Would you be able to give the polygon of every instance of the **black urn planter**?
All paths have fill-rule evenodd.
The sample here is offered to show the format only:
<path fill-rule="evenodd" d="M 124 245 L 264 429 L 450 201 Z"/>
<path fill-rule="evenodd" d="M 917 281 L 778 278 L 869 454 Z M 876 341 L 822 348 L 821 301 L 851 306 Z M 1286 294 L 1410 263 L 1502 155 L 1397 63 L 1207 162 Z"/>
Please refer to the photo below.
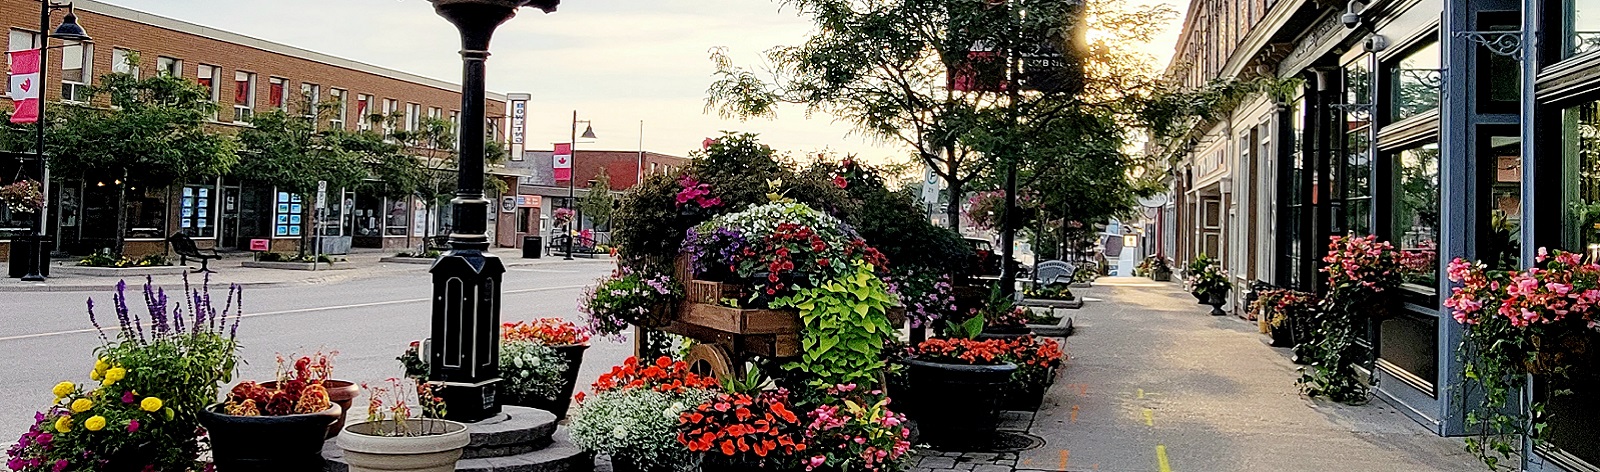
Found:
<path fill-rule="evenodd" d="M 321 470 L 324 466 L 321 454 L 327 428 L 339 419 L 342 410 L 337 403 L 320 412 L 279 416 L 235 416 L 224 413 L 222 404 L 214 404 L 201 411 L 198 419 L 206 429 L 210 438 L 212 457 L 218 472 L 267 472 L 297 470 Z"/>
<path fill-rule="evenodd" d="M 1222 308 L 1226 303 L 1226 299 L 1227 291 L 1220 291 L 1216 292 L 1208 293 L 1206 303 L 1212 307 L 1210 314 L 1214 316 L 1223 316 L 1227 314 Z"/>
<path fill-rule="evenodd" d="M 1202 304 L 1202 305 L 1207 303 L 1207 297 L 1204 291 L 1197 290 L 1193 290 L 1190 292 L 1197 300 L 1197 304 Z"/>
<path fill-rule="evenodd" d="M 1022 411 L 1035 412 L 1041 408 L 1046 393 L 1053 382 L 1023 381 L 1013 383 L 1007 391 L 1003 400 L 1002 409 L 1009 411 Z M 1054 378 L 1053 370 L 1050 378 Z"/>
<path fill-rule="evenodd" d="M 565 345 L 551 347 L 566 362 L 567 368 L 562 374 L 560 392 L 559 396 L 552 398 L 518 396 L 499 390 L 497 397 L 501 404 L 527 407 L 547 411 L 556 415 L 558 421 L 564 420 L 569 412 L 583 358 L 583 353 L 590 347 L 586 345 Z"/>
<path fill-rule="evenodd" d="M 912 358 L 904 361 L 909 370 L 911 391 L 907 393 L 907 415 L 918 423 L 922 441 L 939 450 L 972 450 L 988 446 L 994 439 L 1000 419 L 1001 403 L 1005 395 L 995 394 L 1004 391 L 1017 367 L 1013 364 L 981 365 L 950 364 L 924 361 Z"/>
<path fill-rule="evenodd" d="M 1161 272 L 1151 272 L 1151 279 L 1155 281 L 1162 282 L 1167 282 L 1171 281 L 1172 273 L 1169 271 L 1165 271 Z"/>
<path fill-rule="evenodd" d="M 1291 347 L 1295 344 L 1292 334 L 1291 321 L 1287 319 L 1280 321 L 1277 326 L 1271 326 L 1269 322 L 1271 341 L 1270 347 Z"/>

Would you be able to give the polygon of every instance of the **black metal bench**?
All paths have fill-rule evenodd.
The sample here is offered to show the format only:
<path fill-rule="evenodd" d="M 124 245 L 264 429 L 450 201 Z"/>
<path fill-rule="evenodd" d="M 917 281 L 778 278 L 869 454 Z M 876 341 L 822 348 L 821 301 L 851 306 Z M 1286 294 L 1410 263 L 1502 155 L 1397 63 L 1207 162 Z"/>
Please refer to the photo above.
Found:
<path fill-rule="evenodd" d="M 210 249 L 210 255 L 202 252 L 191 237 L 184 233 L 178 232 L 170 236 L 167 241 L 171 246 L 174 253 L 178 254 L 182 265 L 187 265 L 187 260 L 191 258 L 199 260 L 203 266 L 193 272 L 200 273 L 215 273 L 208 268 L 208 261 L 222 258 L 214 249 Z"/>

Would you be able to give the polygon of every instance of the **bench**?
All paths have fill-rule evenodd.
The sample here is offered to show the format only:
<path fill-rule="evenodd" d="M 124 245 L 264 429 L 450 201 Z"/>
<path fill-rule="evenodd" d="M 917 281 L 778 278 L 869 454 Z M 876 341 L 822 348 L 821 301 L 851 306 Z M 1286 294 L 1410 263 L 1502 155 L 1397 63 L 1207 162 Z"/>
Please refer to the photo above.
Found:
<path fill-rule="evenodd" d="M 191 258 L 199 260 L 203 266 L 193 272 L 200 273 L 215 273 L 208 268 L 208 261 L 222 258 L 214 249 L 210 249 L 209 255 L 201 251 L 191 237 L 181 231 L 170 236 L 167 240 L 174 252 L 180 256 L 180 265 L 187 265 L 187 260 Z"/>
<path fill-rule="evenodd" d="M 1068 262 L 1057 260 L 1052 260 L 1039 263 L 1034 269 L 1037 281 L 1041 286 L 1059 283 L 1069 284 L 1073 282 L 1074 275 L 1078 269 L 1074 264 Z"/>

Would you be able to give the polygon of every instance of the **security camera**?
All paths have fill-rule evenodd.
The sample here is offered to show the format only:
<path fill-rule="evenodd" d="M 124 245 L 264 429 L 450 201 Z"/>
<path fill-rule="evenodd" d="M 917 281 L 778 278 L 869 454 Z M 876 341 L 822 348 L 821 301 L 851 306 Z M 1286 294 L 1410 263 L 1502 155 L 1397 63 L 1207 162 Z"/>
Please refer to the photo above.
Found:
<path fill-rule="evenodd" d="M 1341 21 L 1346 28 L 1353 29 L 1360 25 L 1361 17 L 1358 13 L 1346 12 L 1340 16 Z"/>
<path fill-rule="evenodd" d="M 1385 50 L 1389 44 L 1385 36 L 1378 35 L 1371 35 L 1363 41 L 1363 50 L 1369 53 L 1376 53 Z"/>

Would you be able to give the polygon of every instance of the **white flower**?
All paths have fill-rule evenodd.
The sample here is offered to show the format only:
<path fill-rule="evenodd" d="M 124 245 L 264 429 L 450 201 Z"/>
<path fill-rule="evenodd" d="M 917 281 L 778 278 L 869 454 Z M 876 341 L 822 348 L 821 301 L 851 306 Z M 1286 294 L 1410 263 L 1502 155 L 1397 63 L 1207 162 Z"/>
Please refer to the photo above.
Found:
<path fill-rule="evenodd" d="M 619 440 L 627 438 L 627 430 L 622 424 L 618 424 L 613 428 L 612 433 L 613 437 Z"/>

